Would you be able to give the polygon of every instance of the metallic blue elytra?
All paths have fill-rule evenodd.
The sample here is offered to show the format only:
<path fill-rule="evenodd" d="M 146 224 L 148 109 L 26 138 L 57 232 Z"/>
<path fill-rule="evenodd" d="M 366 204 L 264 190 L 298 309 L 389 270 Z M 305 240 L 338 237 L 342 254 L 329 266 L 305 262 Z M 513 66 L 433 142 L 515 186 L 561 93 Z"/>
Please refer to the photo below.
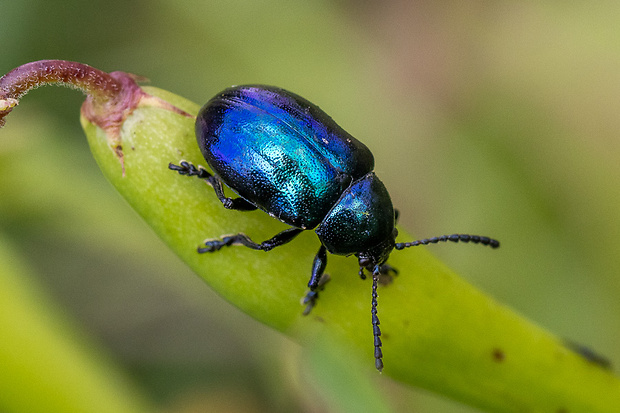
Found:
<path fill-rule="evenodd" d="M 300 97 L 273 87 L 255 86 L 246 86 L 227 89 L 209 101 L 200 111 L 196 123 L 196 134 L 200 148 L 209 165 L 227 185 L 242 197 L 282 221 L 292 226 L 304 229 L 311 229 L 318 225 L 351 182 L 371 171 L 374 166 L 373 155 L 367 147 L 348 134 L 316 106 Z"/>
<path fill-rule="evenodd" d="M 211 99 L 199 112 L 195 125 L 197 142 L 213 174 L 184 160 L 178 165 L 170 164 L 169 168 L 183 175 L 196 176 L 209 182 L 225 208 L 248 211 L 260 209 L 291 227 L 258 244 L 243 232 L 208 241 L 197 250 L 201 253 L 214 252 L 231 245 L 243 245 L 253 249 L 267 251 L 289 242 L 305 230 L 314 229 L 321 243 L 312 265 L 308 292 L 303 301 L 306 306 L 303 314 L 308 314 L 316 304 L 318 292 L 329 278 L 324 272 L 327 261 L 327 252 L 340 255 L 355 255 L 358 259 L 360 278 L 365 279 L 365 271 L 372 273 L 372 320 L 376 369 L 383 369 L 381 333 L 377 311 L 377 286 L 380 277 L 397 271 L 385 263 L 393 250 L 447 241 L 480 243 L 497 249 L 499 242 L 488 237 L 460 234 L 423 239 L 406 243 L 395 243 L 397 215 L 387 189 L 375 174 L 373 155 L 365 145 L 347 133 L 317 106 L 297 95 L 276 87 L 259 85 L 229 87 Z M 240 196 L 231 199 L 223 194 L 223 183 Z"/>

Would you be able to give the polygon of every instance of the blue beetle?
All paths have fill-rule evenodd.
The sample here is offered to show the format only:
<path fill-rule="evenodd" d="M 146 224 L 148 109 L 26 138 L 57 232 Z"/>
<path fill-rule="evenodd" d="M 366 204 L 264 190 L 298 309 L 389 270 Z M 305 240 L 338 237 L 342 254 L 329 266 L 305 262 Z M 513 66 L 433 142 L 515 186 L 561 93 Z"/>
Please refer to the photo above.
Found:
<path fill-rule="evenodd" d="M 392 250 L 446 241 L 479 243 L 497 249 L 499 242 L 488 237 L 460 234 L 423 239 L 406 243 L 395 243 L 397 232 L 395 225 L 398 213 L 393 207 L 388 191 L 373 171 L 375 158 L 367 147 L 345 131 L 317 106 L 295 94 L 280 88 L 261 85 L 247 85 L 228 88 L 211 99 L 199 112 L 195 126 L 197 140 L 202 153 L 214 174 L 183 160 L 179 165 L 170 164 L 169 168 L 183 175 L 196 176 L 209 182 L 225 208 L 246 211 L 260 209 L 291 227 L 258 244 L 242 233 L 207 241 L 197 251 L 201 253 L 219 251 L 223 246 L 242 245 L 253 249 L 267 251 L 291 241 L 304 230 L 315 230 L 321 244 L 312 266 L 308 292 L 303 301 L 306 306 L 303 314 L 308 314 L 316 302 L 319 290 L 328 279 L 324 272 L 327 261 L 327 252 L 340 255 L 355 255 L 358 259 L 360 278 L 365 279 L 365 270 L 373 274 L 371 308 L 376 368 L 381 371 L 383 367 L 379 322 L 377 314 L 377 286 L 380 276 L 397 271 L 385 263 Z M 223 183 L 240 196 L 230 199 L 224 195 Z"/>

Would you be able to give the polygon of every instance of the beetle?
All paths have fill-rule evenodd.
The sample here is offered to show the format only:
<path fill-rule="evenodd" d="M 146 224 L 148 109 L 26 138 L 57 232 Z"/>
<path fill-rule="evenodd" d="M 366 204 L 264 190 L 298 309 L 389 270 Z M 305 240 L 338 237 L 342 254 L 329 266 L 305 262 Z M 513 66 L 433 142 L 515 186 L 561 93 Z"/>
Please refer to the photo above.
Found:
<path fill-rule="evenodd" d="M 360 277 L 365 280 L 365 270 L 372 274 L 372 296 L 371 305 L 375 366 L 381 372 L 383 368 L 381 334 L 377 312 L 377 285 L 380 277 L 397 271 L 386 263 L 390 252 L 414 246 L 448 241 L 477 243 L 495 248 L 499 247 L 499 241 L 488 237 L 462 234 L 447 235 L 396 244 L 397 231 L 395 225 L 398 216 L 386 187 L 374 173 L 374 157 L 368 148 L 340 127 L 320 108 L 298 95 L 277 87 L 261 85 L 243 85 L 225 89 L 205 104 L 197 115 L 195 129 L 198 145 L 213 174 L 186 161 L 169 165 L 170 169 L 182 175 L 197 176 L 212 186 L 217 197 L 226 209 L 245 211 L 260 209 L 291 227 L 258 244 L 243 232 L 208 241 L 198 248 L 199 253 L 215 252 L 226 246 L 241 245 L 257 250 L 268 251 L 291 241 L 303 231 L 314 230 L 321 243 L 312 265 L 308 292 L 302 301 L 306 306 L 303 313 L 308 314 L 317 302 L 319 290 L 327 280 L 325 273 L 327 253 L 357 257 Z M 232 198 L 224 196 L 223 183 L 239 196 Z"/>

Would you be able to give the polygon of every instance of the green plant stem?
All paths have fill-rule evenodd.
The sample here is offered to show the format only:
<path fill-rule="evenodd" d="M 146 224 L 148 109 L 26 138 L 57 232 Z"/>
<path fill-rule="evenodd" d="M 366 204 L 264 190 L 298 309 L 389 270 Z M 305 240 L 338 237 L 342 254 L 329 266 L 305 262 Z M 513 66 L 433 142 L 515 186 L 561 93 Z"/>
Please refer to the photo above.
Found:
<path fill-rule="evenodd" d="M 366 364 L 372 372 L 372 336 L 370 322 L 370 281 L 360 282 L 355 260 L 330 256 L 327 269 L 332 278 L 311 315 L 303 318 L 299 299 L 304 295 L 313 257 L 319 245 L 311 231 L 267 254 L 239 247 L 227 248 L 215 254 L 197 254 L 196 247 L 205 239 L 240 231 L 249 233 L 255 239 L 266 239 L 286 227 L 261 212 L 244 213 L 225 210 L 205 183 L 193 178 L 182 177 L 167 169 L 168 163 L 184 159 L 197 164 L 205 164 L 195 141 L 193 119 L 163 108 L 143 105 L 128 116 L 123 125 L 122 142 L 125 176 L 114 152 L 108 147 L 106 132 L 82 117 L 82 123 L 96 160 L 109 180 L 165 242 L 218 293 L 254 318 L 295 338 L 304 345 L 315 345 L 317 337 L 331 337 L 328 341 L 346 349 L 352 359 Z M 423 248 L 392 254 L 390 263 L 401 271 L 394 283 L 379 288 L 379 312 L 382 322 L 385 367 L 384 374 L 405 383 L 421 387 L 494 412 L 607 413 L 620 411 L 620 381 L 609 371 L 575 353 L 560 340 L 475 289 L 453 273 Z M 198 106 L 173 94 L 153 88 L 143 89 L 188 113 L 197 113 Z M 492 252 L 480 249 L 480 256 Z M 401 239 L 412 239 L 403 233 Z"/>

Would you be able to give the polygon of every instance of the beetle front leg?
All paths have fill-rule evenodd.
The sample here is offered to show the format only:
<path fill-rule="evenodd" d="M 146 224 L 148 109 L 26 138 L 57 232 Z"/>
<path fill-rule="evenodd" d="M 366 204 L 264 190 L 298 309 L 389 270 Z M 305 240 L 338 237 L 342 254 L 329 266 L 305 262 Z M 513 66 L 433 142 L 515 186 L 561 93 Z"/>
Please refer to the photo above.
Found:
<path fill-rule="evenodd" d="M 273 237 L 261 243 L 257 243 L 253 241 L 245 233 L 240 233 L 232 235 L 224 236 L 220 239 L 211 240 L 205 241 L 205 246 L 197 248 L 199 253 L 213 252 L 217 251 L 226 246 L 237 245 L 242 245 L 255 250 L 269 251 L 274 248 L 286 244 L 292 240 L 304 230 L 302 229 L 292 227 L 277 234 Z"/>
<path fill-rule="evenodd" d="M 205 169 L 201 167 L 197 167 L 191 163 L 183 160 L 179 165 L 169 163 L 169 169 L 177 172 L 181 175 L 191 176 L 195 176 L 206 181 L 209 185 L 213 187 L 217 197 L 226 209 L 245 211 L 252 211 L 258 209 L 255 205 L 242 198 L 232 198 L 224 196 L 222 181 L 216 176 L 211 174 Z"/>
<path fill-rule="evenodd" d="M 326 246 L 322 245 L 321 246 L 315 257 L 313 262 L 311 278 L 308 284 L 310 291 L 306 294 L 302 300 L 302 304 L 307 306 L 302 313 L 307 316 L 315 305 L 318 298 L 318 293 L 329 280 L 329 275 L 324 274 L 327 262 Z"/>

